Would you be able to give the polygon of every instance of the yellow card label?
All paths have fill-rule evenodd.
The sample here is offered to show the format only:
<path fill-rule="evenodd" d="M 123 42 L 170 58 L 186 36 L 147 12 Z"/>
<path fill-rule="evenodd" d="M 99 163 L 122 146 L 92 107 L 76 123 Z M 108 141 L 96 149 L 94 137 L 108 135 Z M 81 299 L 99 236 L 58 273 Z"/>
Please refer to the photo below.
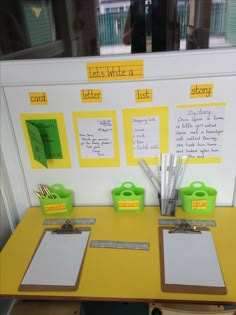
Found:
<path fill-rule="evenodd" d="M 58 213 L 65 212 L 67 211 L 66 204 L 64 203 L 57 203 L 53 204 L 48 204 L 44 205 L 44 209 L 47 214 Z"/>
<path fill-rule="evenodd" d="M 190 98 L 199 98 L 212 97 L 213 93 L 213 84 L 194 84 L 196 85 L 191 85 L 190 94 Z"/>
<path fill-rule="evenodd" d="M 192 209 L 195 210 L 206 210 L 207 208 L 207 200 L 193 200 L 192 203 Z"/>
<path fill-rule="evenodd" d="M 125 60 L 127 61 L 104 62 L 93 62 L 87 63 L 87 73 L 88 81 L 104 81 L 123 80 L 127 80 L 142 79 L 144 76 L 144 64 L 143 60 Z"/>
<path fill-rule="evenodd" d="M 138 89 L 136 90 L 135 91 L 135 99 L 137 103 L 146 102 L 152 102 L 152 89 Z"/>
<path fill-rule="evenodd" d="M 119 200 L 118 203 L 119 209 L 122 210 L 138 210 L 139 208 L 139 200 Z"/>
<path fill-rule="evenodd" d="M 29 95 L 29 97 L 31 105 L 48 105 L 48 102 L 47 93 L 43 92 L 30 92 Z"/>
<path fill-rule="evenodd" d="M 81 99 L 82 103 L 93 103 L 102 102 L 102 93 L 100 89 L 88 89 L 86 90 L 82 90 L 80 91 Z"/>

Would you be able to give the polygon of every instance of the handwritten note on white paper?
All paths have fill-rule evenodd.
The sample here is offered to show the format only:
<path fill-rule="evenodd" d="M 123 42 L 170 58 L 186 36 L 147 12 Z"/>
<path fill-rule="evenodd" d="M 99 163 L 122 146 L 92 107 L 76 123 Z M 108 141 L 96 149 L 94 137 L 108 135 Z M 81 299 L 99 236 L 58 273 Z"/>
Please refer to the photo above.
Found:
<path fill-rule="evenodd" d="M 187 155 L 194 158 L 205 158 L 220 157 L 221 149 L 221 144 L 224 131 L 225 110 L 225 106 L 220 106 L 180 107 L 176 109 L 176 152 L 183 155 Z"/>
<path fill-rule="evenodd" d="M 132 127 L 133 145 L 134 157 L 138 158 L 143 157 L 156 157 L 160 150 L 160 131 L 159 133 L 160 125 L 159 116 L 146 116 L 142 117 L 132 117 Z"/>
<path fill-rule="evenodd" d="M 81 158 L 114 158 L 113 130 L 112 125 L 112 118 L 79 118 L 78 121 L 79 132 L 80 146 Z"/>

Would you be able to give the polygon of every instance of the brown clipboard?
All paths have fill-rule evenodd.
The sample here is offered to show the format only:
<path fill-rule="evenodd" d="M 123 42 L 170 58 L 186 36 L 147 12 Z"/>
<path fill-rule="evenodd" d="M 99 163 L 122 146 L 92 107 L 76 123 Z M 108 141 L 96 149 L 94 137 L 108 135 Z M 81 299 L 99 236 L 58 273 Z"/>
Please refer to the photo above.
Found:
<path fill-rule="evenodd" d="M 28 281 L 24 282 L 25 277 L 30 268 L 43 241 L 46 234 L 50 232 L 55 234 L 59 236 L 58 241 L 59 243 L 61 237 L 67 237 L 67 241 L 70 236 L 75 235 L 81 235 L 85 231 L 91 232 L 91 228 L 87 227 L 74 228 L 71 224 L 65 223 L 61 228 L 57 229 L 45 229 L 42 235 L 34 252 L 26 270 L 19 286 L 19 291 L 70 291 L 75 290 L 78 288 L 84 261 L 84 259 L 88 245 L 89 239 L 90 234 L 83 249 L 82 258 L 80 265 L 77 270 L 76 277 L 76 282 L 69 284 L 50 284 L 50 282 L 46 284 L 35 283 L 35 281 Z M 62 267 L 61 273 L 66 273 L 67 269 Z M 53 254 L 53 247 L 52 249 L 52 256 Z M 72 259 L 69 256 L 68 259 Z M 45 269 L 46 271 L 47 265 Z M 78 241 L 79 244 L 79 238 Z"/>
<path fill-rule="evenodd" d="M 208 294 L 215 294 L 222 295 L 227 293 L 227 288 L 226 290 L 225 281 L 223 286 L 212 286 L 198 285 L 192 284 L 190 285 L 174 283 L 165 283 L 167 282 L 165 278 L 165 261 L 164 256 L 165 258 L 164 247 L 164 231 L 166 230 L 170 231 L 172 227 L 168 226 L 160 226 L 159 229 L 159 241 L 160 263 L 161 286 L 162 291 L 166 292 L 179 293 L 187 293 Z M 205 231 L 211 231 L 207 228 L 203 227 L 198 230 Z M 193 273 L 194 271 L 194 265 L 190 267 L 193 268 Z M 223 278 L 223 274 L 221 270 L 222 279 Z M 211 267 L 209 265 L 209 271 Z"/>

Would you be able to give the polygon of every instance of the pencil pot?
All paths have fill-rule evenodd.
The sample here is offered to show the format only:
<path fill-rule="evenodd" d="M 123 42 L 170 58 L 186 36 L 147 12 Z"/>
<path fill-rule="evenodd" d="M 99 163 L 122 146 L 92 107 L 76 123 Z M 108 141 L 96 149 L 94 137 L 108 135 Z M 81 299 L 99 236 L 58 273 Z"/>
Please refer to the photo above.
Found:
<path fill-rule="evenodd" d="M 61 216 L 70 214 L 72 211 L 72 191 L 65 188 L 61 185 L 59 184 L 55 184 L 49 187 L 50 192 L 43 198 L 39 198 L 40 204 L 44 215 L 49 216 Z"/>
<path fill-rule="evenodd" d="M 137 213 L 143 211 L 144 207 L 144 189 L 140 187 L 136 187 L 133 182 L 125 182 L 119 187 L 115 187 L 117 188 L 112 189 L 112 198 L 115 211 L 119 213 Z"/>
<path fill-rule="evenodd" d="M 175 216 L 176 212 L 176 205 L 178 198 L 178 190 L 176 190 L 172 198 L 161 198 L 161 194 L 159 192 L 158 195 L 159 203 L 160 207 L 160 211 L 162 216 Z"/>
<path fill-rule="evenodd" d="M 205 214 L 210 214 L 214 212 L 215 204 L 216 202 L 217 192 L 214 188 L 206 186 L 203 182 L 199 181 L 196 181 L 191 183 L 188 187 L 184 187 L 180 189 L 180 193 L 182 204 L 183 211 L 188 212 L 186 213 Z"/>

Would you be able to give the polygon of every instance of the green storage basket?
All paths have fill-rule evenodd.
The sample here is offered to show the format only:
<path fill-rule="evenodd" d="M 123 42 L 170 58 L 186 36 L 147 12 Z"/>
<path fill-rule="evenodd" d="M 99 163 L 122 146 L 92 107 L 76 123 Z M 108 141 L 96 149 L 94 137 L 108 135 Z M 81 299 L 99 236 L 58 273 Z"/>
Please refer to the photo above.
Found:
<path fill-rule="evenodd" d="M 144 207 L 144 189 L 140 187 L 136 187 L 134 183 L 128 181 L 123 183 L 121 183 L 123 184 L 119 187 L 112 189 L 112 198 L 115 211 L 119 213 L 138 213 L 143 211 Z"/>
<path fill-rule="evenodd" d="M 193 181 L 188 187 L 184 187 L 180 189 L 180 193 L 182 204 L 183 211 L 188 212 L 186 213 L 205 214 L 210 214 L 214 212 L 215 204 L 216 202 L 217 192 L 214 188 L 206 186 L 203 182 L 199 181 Z"/>
<path fill-rule="evenodd" d="M 51 186 L 50 185 L 49 191 L 50 189 L 50 194 L 47 194 L 45 198 L 39 198 L 40 204 L 44 215 L 49 216 L 62 216 L 70 214 L 72 211 L 72 191 L 65 188 L 60 184 L 55 184 Z"/>

